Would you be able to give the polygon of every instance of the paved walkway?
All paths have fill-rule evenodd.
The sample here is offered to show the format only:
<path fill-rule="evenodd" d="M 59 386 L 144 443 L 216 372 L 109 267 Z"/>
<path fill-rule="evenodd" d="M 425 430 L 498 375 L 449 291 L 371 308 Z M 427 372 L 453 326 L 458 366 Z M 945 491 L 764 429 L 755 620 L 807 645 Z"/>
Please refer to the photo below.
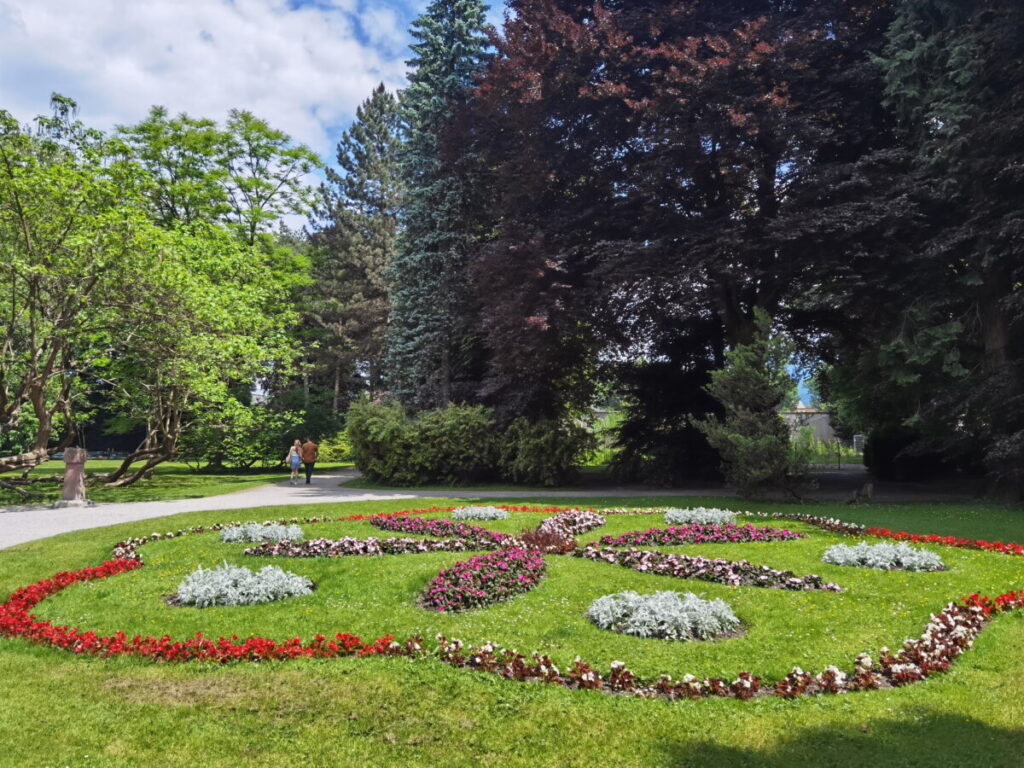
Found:
<path fill-rule="evenodd" d="M 67 532 L 162 517 L 186 512 L 397 499 L 438 498 L 559 498 L 669 496 L 733 496 L 731 491 L 719 488 L 665 489 L 633 487 L 606 487 L 560 491 L 480 490 L 393 491 L 389 490 L 363 490 L 340 487 L 341 483 L 359 476 L 353 468 L 314 475 L 313 484 L 292 486 L 286 481 L 213 497 L 169 501 L 106 503 L 84 508 L 45 509 L 28 509 L 0 514 L 0 549 Z M 810 495 L 815 499 L 845 500 L 865 481 L 866 475 L 859 467 L 819 475 L 820 489 Z M 880 486 L 876 496 L 877 501 L 907 501 L 957 498 L 944 493 L 922 492 L 913 488 L 884 489 Z"/>

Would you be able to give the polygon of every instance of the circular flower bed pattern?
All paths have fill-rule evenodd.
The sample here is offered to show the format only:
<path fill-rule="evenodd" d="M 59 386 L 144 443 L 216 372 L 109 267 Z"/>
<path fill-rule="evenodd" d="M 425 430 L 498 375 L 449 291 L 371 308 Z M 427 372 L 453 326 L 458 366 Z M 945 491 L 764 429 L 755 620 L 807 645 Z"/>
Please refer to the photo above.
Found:
<path fill-rule="evenodd" d="M 510 515 L 508 511 L 504 509 L 492 506 L 471 506 L 453 509 L 449 517 L 453 520 L 499 520 L 508 519 Z"/>
<path fill-rule="evenodd" d="M 633 590 L 601 597 L 593 602 L 587 612 L 587 617 L 602 629 L 648 638 L 660 638 L 684 641 L 710 639 L 735 632 L 740 627 L 740 621 L 727 603 L 720 599 L 705 600 L 690 592 L 661 591 L 642 595 Z"/>
<path fill-rule="evenodd" d="M 176 593 L 169 602 L 175 605 L 191 605 L 201 608 L 213 606 L 238 606 L 259 604 L 312 594 L 314 584 L 309 579 L 283 570 L 275 566 L 267 566 L 256 572 L 244 567 L 225 564 L 211 569 L 198 568 L 180 583 Z"/>
<path fill-rule="evenodd" d="M 863 542 L 852 546 L 840 544 L 828 548 L 822 557 L 823 562 L 838 565 L 863 567 L 888 570 L 929 571 L 945 570 L 945 566 L 941 558 L 936 554 L 927 550 L 914 548 L 904 542 L 892 543 L 885 542 L 873 545 Z"/>
<path fill-rule="evenodd" d="M 972 594 L 950 603 L 932 617 L 920 637 L 906 640 L 896 651 L 881 647 L 877 659 L 860 653 L 847 673 L 833 665 L 816 674 L 798 668 L 770 683 L 744 670 L 732 679 L 685 675 L 677 680 L 664 674 L 655 679 L 638 680 L 622 661 L 614 661 L 606 674 L 578 658 L 562 672 L 547 655 L 537 652 L 529 656 L 489 642 L 474 646 L 439 635 L 433 644 L 416 635 L 399 642 L 390 633 L 368 642 L 348 632 L 279 641 L 258 636 L 209 638 L 201 633 L 182 639 L 116 633 L 108 635 L 39 619 L 31 612 L 40 602 L 74 584 L 112 577 L 143 567 L 140 548 L 148 542 L 223 530 L 234 523 L 201 526 L 117 542 L 112 559 L 99 566 L 63 572 L 16 590 L 0 606 L 0 636 L 19 637 L 34 643 L 97 657 L 128 656 L 163 662 L 259 661 L 377 655 L 435 659 L 450 666 L 497 675 L 509 680 L 539 682 L 582 689 L 670 699 L 716 696 L 747 700 L 764 694 L 786 698 L 903 686 L 948 670 L 953 661 L 970 648 L 986 624 L 996 615 L 1024 608 L 1024 591 L 1010 591 L 993 598 Z M 802 577 L 741 561 L 713 560 L 639 550 L 622 550 L 591 545 L 575 549 L 575 556 L 621 565 L 638 571 L 738 585 L 781 588 L 840 590 L 816 576 Z M 381 528 L 384 520 L 398 529 L 437 535 L 444 529 L 461 538 L 432 542 L 419 539 L 417 547 L 396 546 L 398 552 L 437 551 L 423 545 L 435 543 L 448 552 L 470 547 L 500 550 L 503 556 L 516 549 L 518 538 L 478 529 L 463 539 L 465 523 L 416 520 L 417 526 L 408 526 L 416 515 L 452 511 L 432 508 L 394 513 L 281 520 L 277 524 L 372 520 Z M 1024 545 L 890 531 L 796 513 L 742 513 L 772 519 L 793 519 L 837 534 L 885 538 L 996 552 L 1014 556 L 1024 556 Z M 377 554 L 388 550 L 354 538 L 336 552 L 302 552 L 301 556 Z M 579 510 L 508 506 L 508 511 L 553 514 Z M 603 515 L 664 513 L 664 510 L 621 509 L 602 509 Z M 537 551 L 526 550 L 525 559 L 542 558 Z M 277 545 L 266 543 L 254 549 L 263 550 Z"/>

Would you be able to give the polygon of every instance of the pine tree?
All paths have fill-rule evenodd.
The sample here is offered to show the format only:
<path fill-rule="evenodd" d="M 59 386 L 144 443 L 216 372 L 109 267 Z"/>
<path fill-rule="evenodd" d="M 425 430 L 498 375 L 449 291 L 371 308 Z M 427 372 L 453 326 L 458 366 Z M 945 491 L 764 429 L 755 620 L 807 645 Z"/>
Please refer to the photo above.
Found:
<path fill-rule="evenodd" d="M 434 0 L 412 26 L 414 58 L 409 61 L 412 72 L 401 100 L 404 140 L 399 163 L 406 191 L 402 213 L 404 228 L 390 272 L 391 298 L 389 321 L 388 377 L 393 393 L 413 408 L 433 407 L 465 397 L 453 389 L 453 382 L 465 374 L 467 352 L 474 346 L 474 317 L 469 297 L 467 263 L 477 238 L 469 213 L 477 207 L 473 156 L 445 157 L 443 138 L 460 106 L 466 103 L 475 78 L 487 59 L 486 6 L 479 0 Z"/>
<path fill-rule="evenodd" d="M 394 256 L 401 188 L 398 172 L 399 122 L 397 99 L 381 83 L 358 109 L 354 123 L 342 136 L 337 146 L 337 162 L 341 172 L 327 169 L 328 182 L 324 187 L 319 231 L 314 234 L 314 285 L 310 295 L 309 315 L 325 331 L 324 346 L 334 381 L 335 405 L 343 382 L 356 375 L 365 380 L 371 392 L 381 389 L 381 385 L 388 306 L 388 289 L 384 275 Z"/>

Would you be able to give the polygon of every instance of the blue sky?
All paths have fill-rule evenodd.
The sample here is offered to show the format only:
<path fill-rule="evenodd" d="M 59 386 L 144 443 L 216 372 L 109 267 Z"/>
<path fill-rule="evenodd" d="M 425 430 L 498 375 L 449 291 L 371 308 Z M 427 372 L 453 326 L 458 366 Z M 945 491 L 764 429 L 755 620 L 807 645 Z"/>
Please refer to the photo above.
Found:
<path fill-rule="evenodd" d="M 222 120 L 230 108 L 249 109 L 330 160 L 340 132 L 350 123 L 356 107 L 380 81 L 396 89 L 404 83 L 409 23 L 428 5 L 424 0 L 0 0 L 0 106 L 24 121 L 47 109 L 50 93 L 56 91 L 78 100 L 83 121 L 104 129 L 141 120 L 153 103 L 172 111 Z M 501 17 L 499 8 L 491 10 L 495 23 Z"/>

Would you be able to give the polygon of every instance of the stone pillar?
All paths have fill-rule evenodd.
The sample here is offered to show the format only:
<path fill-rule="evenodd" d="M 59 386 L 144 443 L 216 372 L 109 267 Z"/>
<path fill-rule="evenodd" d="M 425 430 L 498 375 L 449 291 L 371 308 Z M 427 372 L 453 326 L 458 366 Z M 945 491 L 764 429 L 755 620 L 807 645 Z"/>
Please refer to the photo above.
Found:
<path fill-rule="evenodd" d="M 73 447 L 65 450 L 64 454 L 65 470 L 63 483 L 62 500 L 54 504 L 55 507 L 71 507 L 86 506 L 85 491 L 85 465 L 87 454 L 86 449 Z"/>

